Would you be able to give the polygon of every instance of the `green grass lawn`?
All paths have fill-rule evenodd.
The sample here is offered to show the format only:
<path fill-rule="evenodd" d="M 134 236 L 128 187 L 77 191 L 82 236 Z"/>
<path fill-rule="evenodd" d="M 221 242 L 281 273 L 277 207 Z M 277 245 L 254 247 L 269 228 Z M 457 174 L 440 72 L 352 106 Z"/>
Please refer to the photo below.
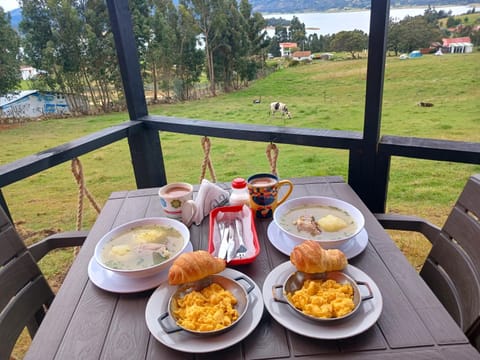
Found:
<path fill-rule="evenodd" d="M 359 131 L 363 129 L 367 63 L 365 59 L 346 61 L 321 61 L 306 65 L 282 69 L 240 91 L 192 102 L 151 106 L 149 110 L 152 114 L 241 123 Z M 478 82 L 480 71 L 480 53 L 437 56 L 430 55 L 417 59 L 402 60 L 392 57 L 387 58 L 383 103 L 382 134 L 474 141 L 480 142 L 480 89 Z M 469 175 L 480 171 L 480 166 L 400 158 L 394 158 L 392 162 L 388 198 L 388 210 L 392 211 L 424 215 L 437 224 L 441 224 Z M 28 234 L 50 229 L 55 231 L 75 229 L 77 209 L 77 186 L 71 173 L 70 163 L 65 163 L 2 189 L 12 214 L 19 227 Z M 5 164 L 124 121 L 128 114 L 120 114 L 39 121 L 0 130 L 1 144 L 0 163 Z M 127 142 L 123 140 L 81 157 L 87 186 L 101 206 L 112 191 L 136 188 Z M 339 175 L 347 177 L 348 152 L 343 150 L 321 149 L 279 144 L 280 153 L 277 166 L 281 177 L 321 175 Z M 212 138 L 211 156 L 218 181 L 228 181 L 237 176 L 247 177 L 251 174 L 271 170 L 265 154 L 266 144 Z M 168 181 L 185 181 L 198 184 L 203 158 L 201 137 L 162 132 L 160 136 L 165 157 Z M 294 118 L 284 121 L 278 114 L 273 119 L 268 113 L 271 101 L 282 101 L 289 105 Z M 97 215 L 86 201 L 84 228 L 91 227 Z M 421 101 L 433 102 L 434 107 L 423 108 L 416 105 Z M 252 102 L 261 96 L 260 105 Z"/>

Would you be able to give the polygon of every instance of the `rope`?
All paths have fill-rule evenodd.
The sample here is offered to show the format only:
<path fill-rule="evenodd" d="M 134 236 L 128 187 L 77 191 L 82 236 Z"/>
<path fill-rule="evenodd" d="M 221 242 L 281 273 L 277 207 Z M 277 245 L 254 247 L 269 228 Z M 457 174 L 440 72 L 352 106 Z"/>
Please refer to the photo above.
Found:
<path fill-rule="evenodd" d="M 277 161 L 279 152 L 278 147 L 273 143 L 268 144 L 266 150 L 266 155 L 270 165 L 271 171 L 271 173 L 278 176 L 276 167 L 277 165 Z"/>
<path fill-rule="evenodd" d="M 212 178 L 212 182 L 216 183 L 216 177 L 215 172 L 213 168 L 212 162 L 210 158 L 210 150 L 211 146 L 210 139 L 206 136 L 204 136 L 201 141 L 202 147 L 205 155 L 204 158 L 202 165 L 200 180 L 200 184 L 205 177 L 206 169 L 208 165 L 208 167 L 209 171 Z"/>
<path fill-rule="evenodd" d="M 77 158 L 72 159 L 71 168 L 72 173 L 77 183 L 78 187 L 78 196 L 77 219 L 77 230 L 80 230 L 82 226 L 84 196 L 86 196 L 98 214 L 100 212 L 100 208 L 86 187 L 83 172 L 82 166 L 80 160 Z"/>

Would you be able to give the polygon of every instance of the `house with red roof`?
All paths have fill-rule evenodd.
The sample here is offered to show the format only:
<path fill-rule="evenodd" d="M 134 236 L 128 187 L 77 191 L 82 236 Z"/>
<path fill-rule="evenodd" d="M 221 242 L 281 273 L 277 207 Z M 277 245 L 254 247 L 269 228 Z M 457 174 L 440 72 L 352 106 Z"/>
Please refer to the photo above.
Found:
<path fill-rule="evenodd" d="M 303 61 L 308 60 L 312 60 L 312 55 L 311 51 L 295 51 L 294 53 L 293 51 L 292 57 L 294 60 Z"/>
<path fill-rule="evenodd" d="M 285 42 L 279 44 L 280 48 L 281 56 L 283 57 L 287 57 L 291 55 L 293 51 L 297 49 L 298 48 L 297 43 L 293 42 Z"/>
<path fill-rule="evenodd" d="M 473 44 L 471 41 L 470 37 L 459 37 L 457 38 L 444 38 L 442 39 L 443 43 L 442 45 L 443 49 L 448 48 L 450 53 L 471 53 L 473 50 Z"/>

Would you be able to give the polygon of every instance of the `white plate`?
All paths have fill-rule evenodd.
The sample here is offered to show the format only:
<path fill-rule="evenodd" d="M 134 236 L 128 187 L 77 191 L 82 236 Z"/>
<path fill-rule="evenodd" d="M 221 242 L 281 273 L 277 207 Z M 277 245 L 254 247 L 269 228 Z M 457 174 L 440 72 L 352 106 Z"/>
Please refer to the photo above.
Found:
<path fill-rule="evenodd" d="M 157 288 L 148 301 L 145 312 L 147 327 L 155 338 L 164 345 L 178 351 L 193 353 L 203 353 L 217 351 L 231 346 L 241 341 L 251 333 L 256 327 L 262 318 L 264 305 L 260 288 L 256 285 L 249 295 L 250 299 L 249 306 L 242 319 L 231 329 L 223 333 L 209 336 L 195 335 L 185 331 L 180 331 L 169 334 L 165 333 L 157 320 L 160 315 L 167 311 L 169 299 L 178 287 L 168 285 L 168 283 L 164 283 Z M 243 276 L 254 282 L 248 276 L 234 269 L 227 268 L 219 274 L 230 278 L 235 278 L 239 276 Z"/>
<path fill-rule="evenodd" d="M 285 255 L 290 256 L 291 253 L 294 247 L 300 243 L 300 242 L 292 239 L 279 228 L 273 220 L 268 227 L 267 232 L 268 237 L 271 243 L 274 247 Z M 358 235 L 354 237 L 346 243 L 337 248 L 340 250 L 346 255 L 347 259 L 350 259 L 358 255 L 363 252 L 368 244 L 368 235 L 366 230 L 364 227 Z"/>
<path fill-rule="evenodd" d="M 154 288 L 158 286 L 168 278 L 168 268 L 156 274 L 145 277 L 130 277 L 116 273 L 106 269 L 97 263 L 94 257 L 92 257 L 88 266 L 88 274 L 90 279 L 95 285 L 104 290 L 117 293 L 130 293 L 139 292 Z M 182 252 L 190 252 L 194 249 L 190 241 Z"/>
<path fill-rule="evenodd" d="M 329 322 L 325 324 L 310 320 L 297 313 L 287 304 L 274 301 L 272 294 L 272 287 L 275 285 L 283 285 L 288 276 L 297 270 L 289 261 L 279 265 L 268 274 L 263 286 L 263 296 L 265 305 L 268 311 L 276 321 L 286 328 L 298 334 L 309 337 L 319 339 L 340 339 L 350 337 L 361 333 L 373 326 L 378 319 L 382 311 L 383 305 L 382 296 L 378 287 L 369 276 L 359 269 L 349 264 L 344 272 L 355 280 L 367 282 L 372 290 L 373 295 L 372 299 L 363 301 L 356 314 L 349 318 L 335 322 Z M 364 294 L 365 289 L 360 285 L 360 291 Z"/>

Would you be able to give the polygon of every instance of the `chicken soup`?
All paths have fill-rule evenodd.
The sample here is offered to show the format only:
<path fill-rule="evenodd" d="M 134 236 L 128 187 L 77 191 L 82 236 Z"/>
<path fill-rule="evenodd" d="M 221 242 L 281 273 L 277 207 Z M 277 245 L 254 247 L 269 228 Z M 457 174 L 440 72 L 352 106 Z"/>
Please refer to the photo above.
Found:
<path fill-rule="evenodd" d="M 357 231 L 357 225 L 351 215 L 346 211 L 334 206 L 310 205 L 306 205 L 291 209 L 284 214 L 279 220 L 279 225 L 286 231 L 297 236 L 308 237 L 315 240 L 335 240 L 351 236 Z"/>
<path fill-rule="evenodd" d="M 136 270 L 148 268 L 162 263 L 179 252 L 183 248 L 184 240 L 182 234 L 172 226 L 152 224 L 133 228 L 128 231 L 113 238 L 107 242 L 102 250 L 101 258 L 103 263 L 108 267 L 121 270 Z"/>

